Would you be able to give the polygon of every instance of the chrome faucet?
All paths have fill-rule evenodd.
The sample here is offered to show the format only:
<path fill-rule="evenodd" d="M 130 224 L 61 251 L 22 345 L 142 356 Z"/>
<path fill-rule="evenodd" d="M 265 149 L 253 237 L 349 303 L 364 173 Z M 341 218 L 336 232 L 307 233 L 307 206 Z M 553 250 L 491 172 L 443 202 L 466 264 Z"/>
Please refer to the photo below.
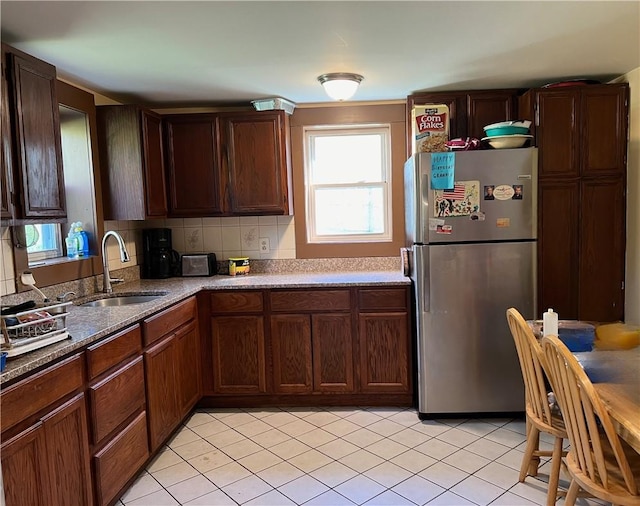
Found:
<path fill-rule="evenodd" d="M 107 231 L 103 236 L 101 249 L 103 264 L 103 293 L 112 293 L 112 289 L 111 282 L 122 282 L 122 279 L 111 279 L 109 272 L 108 261 L 106 249 L 106 244 L 108 236 L 112 236 L 117 240 L 119 247 L 121 261 L 124 263 L 130 260 L 124 241 L 118 233 L 114 231 Z"/>

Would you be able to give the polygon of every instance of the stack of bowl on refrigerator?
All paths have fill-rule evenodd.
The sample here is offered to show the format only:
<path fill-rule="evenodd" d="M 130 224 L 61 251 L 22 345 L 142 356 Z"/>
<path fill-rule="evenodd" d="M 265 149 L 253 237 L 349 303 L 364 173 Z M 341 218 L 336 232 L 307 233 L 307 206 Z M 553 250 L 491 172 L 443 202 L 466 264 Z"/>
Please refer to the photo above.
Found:
<path fill-rule="evenodd" d="M 486 136 L 481 141 L 486 142 L 492 147 L 498 149 L 522 148 L 533 136 L 528 134 L 531 121 L 525 120 L 518 120 L 516 121 L 507 121 L 491 124 L 484 127 Z"/>

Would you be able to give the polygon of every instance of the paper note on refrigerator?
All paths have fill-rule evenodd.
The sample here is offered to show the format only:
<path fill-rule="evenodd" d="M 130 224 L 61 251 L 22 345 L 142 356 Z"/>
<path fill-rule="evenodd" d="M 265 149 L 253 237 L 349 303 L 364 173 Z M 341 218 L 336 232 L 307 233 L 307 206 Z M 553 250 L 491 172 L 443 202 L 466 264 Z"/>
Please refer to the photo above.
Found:
<path fill-rule="evenodd" d="M 431 188 L 435 190 L 443 190 L 453 188 L 454 182 L 455 156 L 455 152 L 448 152 L 444 153 L 431 153 Z"/>

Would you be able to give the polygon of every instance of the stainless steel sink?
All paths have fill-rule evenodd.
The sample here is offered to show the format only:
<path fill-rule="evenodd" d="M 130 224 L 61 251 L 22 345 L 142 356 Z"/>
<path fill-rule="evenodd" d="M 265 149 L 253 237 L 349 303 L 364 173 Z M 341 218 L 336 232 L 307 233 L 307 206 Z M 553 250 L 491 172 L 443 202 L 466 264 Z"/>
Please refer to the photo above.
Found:
<path fill-rule="evenodd" d="M 83 307 L 109 307 L 139 304 L 155 300 L 167 294 L 169 292 L 154 292 L 150 293 L 118 293 L 106 295 L 92 296 L 90 300 L 76 305 Z"/>

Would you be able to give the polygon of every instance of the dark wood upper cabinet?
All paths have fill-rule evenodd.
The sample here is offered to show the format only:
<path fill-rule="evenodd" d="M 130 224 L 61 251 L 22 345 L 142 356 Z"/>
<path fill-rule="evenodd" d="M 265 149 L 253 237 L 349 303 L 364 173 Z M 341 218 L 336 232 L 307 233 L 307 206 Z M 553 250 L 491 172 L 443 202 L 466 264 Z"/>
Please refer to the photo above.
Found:
<path fill-rule="evenodd" d="M 56 92 L 56 71 L 55 67 L 2 43 L 3 95 L 6 89 L 6 101 L 3 96 L 3 168 L 11 175 L 4 174 L 4 182 L 13 183 L 13 187 L 7 186 L 4 193 L 11 188 L 14 193 L 13 198 L 7 201 L 18 207 L 13 209 L 13 219 L 37 219 L 41 220 L 66 218 L 66 210 L 58 102 Z M 9 216 L 11 210 L 8 206 L 1 211 L 4 218 Z"/>
<path fill-rule="evenodd" d="M 169 194 L 169 216 L 179 217 L 234 216 L 241 215 L 281 215 L 290 213 L 288 137 L 288 118 L 284 111 L 248 112 L 170 115 L 164 117 Z"/>
<path fill-rule="evenodd" d="M 167 206 L 161 123 L 161 116 L 134 105 L 97 106 L 97 117 L 100 157 L 103 168 L 102 173 L 104 197 L 105 218 L 113 220 L 137 220 L 162 218 L 167 216 Z"/>
<path fill-rule="evenodd" d="M 484 127 L 491 124 L 504 121 L 517 119 L 516 114 L 517 103 L 516 90 L 490 90 L 492 91 L 472 92 L 467 95 L 467 136 L 481 139 L 486 136 Z"/>
<path fill-rule="evenodd" d="M 220 114 L 221 127 L 222 163 L 228 182 L 228 205 L 227 214 L 237 215 L 269 214 L 281 215 L 289 213 L 288 190 L 288 166 L 286 140 L 286 132 L 288 128 L 288 117 L 284 111 Z"/>
<path fill-rule="evenodd" d="M 594 88 L 586 87 L 581 93 L 582 129 L 582 142 L 581 175 L 586 176 L 618 176 L 626 164 L 628 116 L 627 106 L 629 89 L 627 85 L 607 85 Z"/>
<path fill-rule="evenodd" d="M 225 182 L 220 169 L 218 133 L 218 117 L 214 114 L 187 114 L 165 116 L 163 120 L 165 127 L 165 140 L 169 194 L 169 215 L 175 217 L 194 217 L 219 216 L 223 214 L 223 194 Z"/>
<path fill-rule="evenodd" d="M 6 73 L 4 51 L 4 47 L 3 49 L 1 66 L 2 70 L 2 78 L 0 84 L 0 112 L 1 130 L 2 134 L 0 150 L 0 173 L 1 183 L 0 206 L 0 219 L 5 220 L 9 220 L 14 217 L 14 206 L 12 202 L 13 192 L 12 155 L 11 151 L 12 147 L 12 139 L 10 125 L 9 110 L 8 91 L 7 82 L 5 77 Z"/>
<path fill-rule="evenodd" d="M 498 122 L 517 119 L 517 89 L 505 89 L 503 90 L 490 90 L 417 93 L 407 96 L 407 135 L 408 139 L 407 150 L 407 155 L 411 154 L 411 137 L 412 133 L 411 116 L 412 108 L 417 105 L 434 104 L 443 104 L 448 106 L 450 115 L 449 134 L 450 139 L 457 138 L 474 137 L 480 139 L 485 137 L 483 126 Z"/>

